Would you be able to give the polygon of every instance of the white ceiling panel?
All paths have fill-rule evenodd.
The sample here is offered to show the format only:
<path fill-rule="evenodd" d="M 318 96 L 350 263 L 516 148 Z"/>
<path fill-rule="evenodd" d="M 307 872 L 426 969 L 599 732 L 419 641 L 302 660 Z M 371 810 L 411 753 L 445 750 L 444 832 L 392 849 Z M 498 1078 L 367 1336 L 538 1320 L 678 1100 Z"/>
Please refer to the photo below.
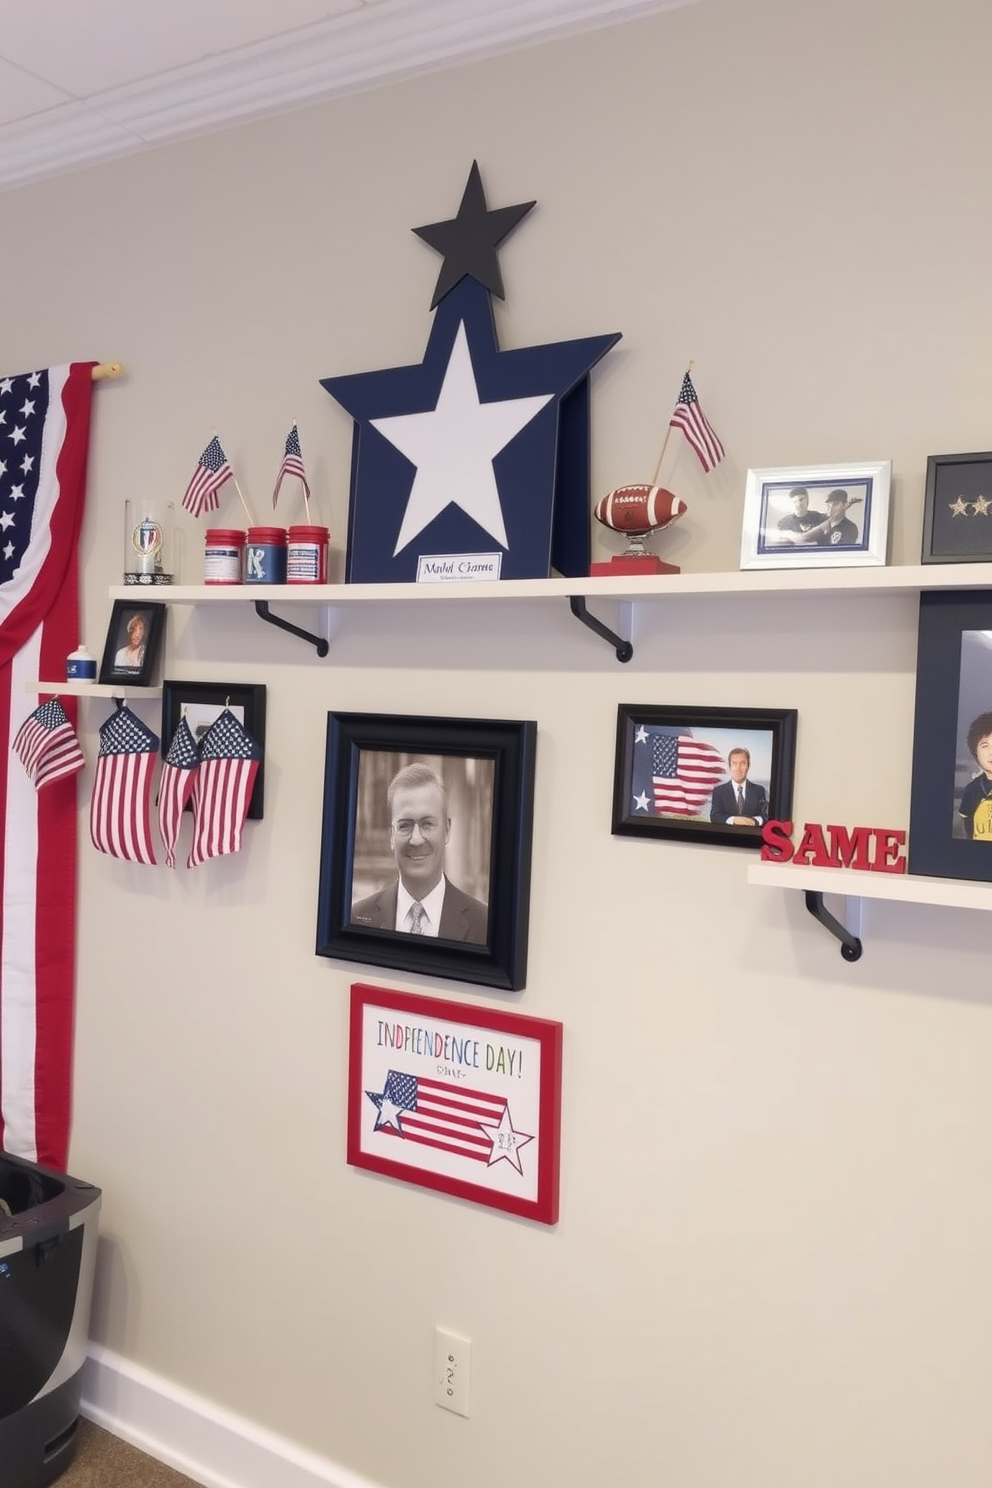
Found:
<path fill-rule="evenodd" d="M 602 28 L 702 0 L 17 0 L 0 0 L 0 190 L 163 143 L 277 113 L 419 72 L 436 70 L 562 35 Z"/>

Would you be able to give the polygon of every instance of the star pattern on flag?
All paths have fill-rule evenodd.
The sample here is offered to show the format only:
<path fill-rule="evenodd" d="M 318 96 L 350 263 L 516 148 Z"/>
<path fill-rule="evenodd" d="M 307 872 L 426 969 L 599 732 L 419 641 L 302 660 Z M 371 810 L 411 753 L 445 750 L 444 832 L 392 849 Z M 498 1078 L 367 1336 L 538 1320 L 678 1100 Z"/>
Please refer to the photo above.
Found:
<path fill-rule="evenodd" d="M 33 528 L 41 472 L 42 439 L 48 408 L 48 378 L 46 372 L 3 378 L 0 382 L 0 527 L 5 539 L 0 549 L 0 584 L 7 582 L 18 570 L 29 544 Z M 36 395 L 30 401 L 22 395 L 30 388 Z M 14 407 L 21 400 L 20 412 Z"/>

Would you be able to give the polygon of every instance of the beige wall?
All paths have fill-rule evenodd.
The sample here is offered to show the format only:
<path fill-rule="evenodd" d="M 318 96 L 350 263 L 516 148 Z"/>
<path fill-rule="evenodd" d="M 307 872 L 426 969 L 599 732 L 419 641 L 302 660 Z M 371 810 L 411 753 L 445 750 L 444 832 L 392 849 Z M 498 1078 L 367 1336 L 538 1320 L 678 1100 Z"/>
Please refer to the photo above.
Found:
<path fill-rule="evenodd" d="M 615 840 L 608 829 L 617 702 L 798 707 L 797 817 L 904 827 L 908 816 L 915 649 L 914 601 L 827 597 L 681 603 L 638 617 L 636 658 L 626 669 L 563 612 L 536 605 L 464 619 L 380 609 L 341 618 L 328 661 L 244 611 L 172 610 L 166 674 L 266 683 L 269 717 L 265 822 L 249 825 L 241 857 L 174 874 L 115 863 L 82 844 L 74 1167 L 106 1193 L 94 1336 L 123 1355 L 390 1488 L 603 1488 L 987 1488 L 992 1350 L 988 917 L 962 911 L 869 905 L 864 960 L 848 967 L 798 896 L 745 886 L 746 855 L 713 847 Z M 255 507 L 265 508 L 288 423 L 297 418 L 312 482 L 339 544 L 345 540 L 350 423 L 317 379 L 420 359 L 439 260 L 409 229 L 453 214 L 474 157 L 492 204 L 539 201 L 500 255 L 508 300 L 495 311 L 504 348 L 621 329 L 625 338 L 594 374 L 594 492 L 651 475 L 686 360 L 729 457 L 710 478 L 674 440 L 662 476 L 690 505 L 660 550 L 688 570 L 735 569 L 748 466 L 893 458 L 892 562 L 918 561 L 926 455 L 990 447 L 990 12 L 985 0 L 837 0 L 812 12 L 787 0 L 709 0 L 658 17 L 125 160 L 1 197 L 3 366 L 10 372 L 71 358 L 122 358 L 127 381 L 99 389 L 85 550 L 84 640 L 100 649 L 120 568 L 123 499 L 138 488 L 180 497 L 198 452 L 216 427 Z M 346 991 L 355 973 L 312 955 L 325 716 L 329 708 L 535 718 L 540 726 L 529 986 L 515 999 L 368 969 L 366 979 L 561 1019 L 566 1026 L 561 1221 L 554 1231 L 349 1169 L 344 1162 Z M 431 1330 L 439 1322 L 474 1343 L 472 1419 L 443 1414 L 430 1401 Z M 185 582 L 198 582 L 202 526 L 183 516 Z M 90 758 L 104 705 L 89 703 L 82 719 Z"/>

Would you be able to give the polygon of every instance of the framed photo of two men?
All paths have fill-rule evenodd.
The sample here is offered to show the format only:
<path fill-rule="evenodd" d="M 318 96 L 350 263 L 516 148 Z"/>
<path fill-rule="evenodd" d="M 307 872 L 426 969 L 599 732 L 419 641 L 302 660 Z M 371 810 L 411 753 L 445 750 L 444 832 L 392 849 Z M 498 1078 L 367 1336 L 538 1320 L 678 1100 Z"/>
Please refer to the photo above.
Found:
<path fill-rule="evenodd" d="M 321 955 L 514 990 L 524 987 L 526 975 L 536 732 L 535 722 L 330 712 L 327 728 L 316 952 Z"/>
<path fill-rule="evenodd" d="M 618 707 L 612 831 L 616 835 L 671 838 L 750 849 L 760 848 L 762 827 L 769 819 L 786 820 L 791 817 L 797 717 L 796 710 L 778 709 L 622 705 Z"/>

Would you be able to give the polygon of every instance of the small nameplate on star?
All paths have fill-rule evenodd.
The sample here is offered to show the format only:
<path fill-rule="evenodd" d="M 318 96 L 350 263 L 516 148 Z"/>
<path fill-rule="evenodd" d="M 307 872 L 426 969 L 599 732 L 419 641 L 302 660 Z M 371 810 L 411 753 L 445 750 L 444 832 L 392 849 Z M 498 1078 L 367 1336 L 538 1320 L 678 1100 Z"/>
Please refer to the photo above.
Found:
<path fill-rule="evenodd" d="M 469 581 L 499 581 L 502 553 L 422 555 L 418 559 L 417 583 L 435 583 Z"/>

